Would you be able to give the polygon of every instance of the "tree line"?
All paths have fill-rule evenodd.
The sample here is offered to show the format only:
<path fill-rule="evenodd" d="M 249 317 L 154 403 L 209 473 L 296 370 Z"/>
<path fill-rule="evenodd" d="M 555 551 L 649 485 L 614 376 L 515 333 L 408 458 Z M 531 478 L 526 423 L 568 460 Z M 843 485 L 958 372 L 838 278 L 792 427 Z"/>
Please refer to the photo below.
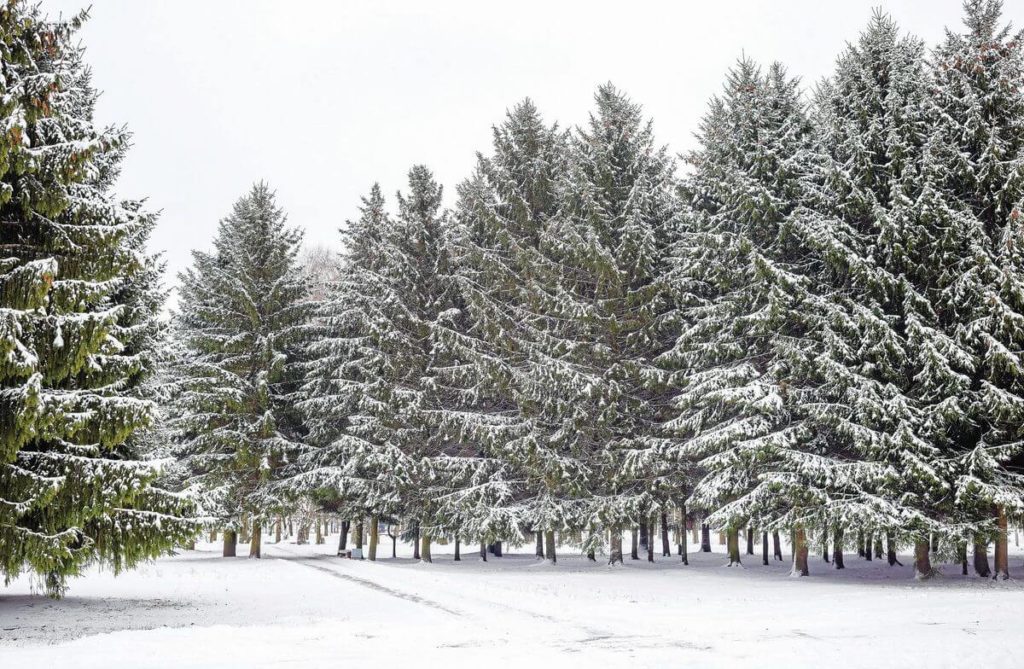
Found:
<path fill-rule="evenodd" d="M 511 107 L 448 209 L 432 172 L 419 164 L 390 204 L 376 184 L 365 196 L 357 218 L 341 226 L 341 255 L 303 262 L 301 230 L 289 224 L 266 183 L 256 184 L 220 223 L 212 251 L 195 251 L 167 337 L 160 322 L 145 329 L 146 374 L 96 381 L 99 397 L 137 410 L 137 423 L 98 417 L 102 427 L 57 437 L 36 392 L 67 388 L 73 397 L 126 340 L 105 325 L 62 378 L 38 360 L 67 359 L 68 335 L 53 315 L 62 274 L 23 252 L 0 279 L 25 287 L 2 343 L 34 360 L 2 368 L 5 394 L 25 406 L 5 434 L 3 477 L 29 476 L 48 492 L 0 506 L 0 531 L 38 536 L 55 555 L 62 520 L 42 500 L 60 487 L 45 470 L 21 472 L 47 456 L 78 472 L 119 457 L 135 475 L 129 497 L 167 529 L 150 544 L 122 535 L 115 541 L 78 529 L 84 557 L 103 557 L 102 546 L 135 560 L 195 535 L 199 525 L 222 530 L 227 555 L 243 533 L 258 557 L 264 531 L 291 515 L 342 522 L 342 542 L 353 522 L 359 545 L 367 522 L 374 558 L 380 521 L 400 527 L 425 561 L 437 539 L 491 546 L 536 539 L 538 553 L 555 562 L 559 543 L 621 563 L 624 531 L 642 534 L 650 556 L 660 522 L 664 554 L 675 526 L 684 562 L 687 526 L 724 531 L 731 563 L 741 562 L 741 536 L 752 554 L 755 534 L 781 558 L 780 532 L 792 543 L 794 575 L 806 575 L 812 543 L 839 569 L 848 546 L 867 557 L 912 546 L 917 577 L 931 576 L 935 558 L 987 575 L 1008 576 L 1007 527 L 1023 513 L 1024 283 L 1020 231 L 1024 189 L 1024 47 L 995 0 L 968 0 L 963 25 L 931 49 L 880 12 L 842 52 L 831 75 L 809 91 L 778 62 L 764 68 L 744 57 L 730 70 L 696 130 L 696 148 L 675 160 L 639 106 L 610 84 L 599 87 L 587 123 L 570 129 L 547 123 L 530 99 Z M 32 230 L 35 205 L 56 226 L 69 200 L 22 196 L 17 142 L 7 134 L 11 216 Z M 117 299 L 107 274 L 91 274 L 98 297 L 68 301 L 68 314 L 109 314 Z M 160 304 L 158 261 L 151 259 L 137 275 L 134 299 Z M 54 556 L 33 569 L 58 575 L 75 572 L 76 563 Z M 25 564 L 25 550 L 4 560 L 8 578 Z M 79 223 L 109 241 L 111 228 L 72 216 Z M 158 458 L 160 475 L 133 459 L 139 453 Z M 78 185 L 88 180 L 65 167 L 56 174 Z M 88 506 L 109 519 L 109 504 L 98 497 Z M 51 345 L 53 328 L 64 333 L 64 349 Z M 141 259 L 140 232 L 128 244 Z M 155 428 L 137 429 L 154 412 Z"/>

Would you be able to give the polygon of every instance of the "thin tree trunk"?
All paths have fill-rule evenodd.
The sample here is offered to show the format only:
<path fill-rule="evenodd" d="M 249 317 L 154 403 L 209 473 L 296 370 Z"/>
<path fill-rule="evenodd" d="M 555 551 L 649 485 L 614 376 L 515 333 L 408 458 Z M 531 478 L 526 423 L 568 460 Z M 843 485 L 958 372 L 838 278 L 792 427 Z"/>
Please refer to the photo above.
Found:
<path fill-rule="evenodd" d="M 414 530 L 413 543 L 413 557 L 416 561 L 421 559 L 420 546 L 420 531 L 418 522 Z"/>
<path fill-rule="evenodd" d="M 1008 579 L 1008 522 L 1004 506 L 996 506 L 995 510 L 997 525 L 997 531 L 994 554 L 994 579 Z"/>
<path fill-rule="evenodd" d="M 827 531 L 822 531 L 821 543 L 823 561 L 826 563 L 830 563 L 828 534 Z"/>
<path fill-rule="evenodd" d="M 355 548 L 359 549 L 363 549 L 364 535 L 364 522 L 361 516 L 356 526 L 353 540 L 355 545 Z"/>
<path fill-rule="evenodd" d="M 898 559 L 896 548 L 896 542 L 894 533 L 890 531 L 886 533 L 886 549 L 887 561 L 890 567 L 897 565 L 902 566 L 902 563 Z"/>
<path fill-rule="evenodd" d="M 868 533 L 865 538 L 865 561 L 873 561 L 873 535 L 870 533 Z"/>
<path fill-rule="evenodd" d="M 781 545 L 781 539 L 778 530 L 774 530 L 772 535 L 773 547 L 773 554 L 775 559 L 779 561 L 783 561 L 783 555 Z"/>
<path fill-rule="evenodd" d="M 833 565 L 836 570 L 845 569 L 843 551 L 844 529 L 840 526 L 837 525 L 833 532 Z"/>
<path fill-rule="evenodd" d="M 262 523 L 253 518 L 249 554 L 249 558 L 253 558 L 257 559 L 261 558 Z"/>
<path fill-rule="evenodd" d="M 481 541 L 480 548 L 480 555 L 483 562 L 487 562 L 487 545 L 485 541 Z"/>
<path fill-rule="evenodd" d="M 225 530 L 223 533 L 223 557 L 235 557 L 236 555 L 237 534 L 235 530 Z"/>
<path fill-rule="evenodd" d="M 803 577 L 809 575 L 808 554 L 809 551 L 807 541 L 806 532 L 802 526 L 799 526 L 793 530 L 793 538 L 794 544 L 793 548 L 794 558 L 791 576 Z"/>
<path fill-rule="evenodd" d="M 544 532 L 545 544 L 545 558 L 553 564 L 557 563 L 556 547 L 555 542 L 555 534 L 554 530 L 547 530 Z"/>
<path fill-rule="evenodd" d="M 729 559 L 729 566 L 741 566 L 741 561 L 739 545 L 739 528 L 730 527 L 726 529 L 727 544 L 727 548 Z"/>
<path fill-rule="evenodd" d="M 858 553 L 858 557 L 865 558 L 864 537 L 864 533 L 862 529 L 858 529 L 857 533 Z"/>
<path fill-rule="evenodd" d="M 937 554 L 939 550 L 940 544 L 939 546 L 940 539 L 939 534 L 936 532 L 931 534 L 931 552 Z"/>
<path fill-rule="evenodd" d="M 318 519 L 314 521 L 315 523 L 315 543 L 318 545 L 323 544 L 324 542 L 323 528 L 320 520 Z"/>
<path fill-rule="evenodd" d="M 420 558 L 422 562 L 430 563 L 432 562 L 431 551 L 431 539 L 428 533 L 422 533 L 421 543 Z"/>
<path fill-rule="evenodd" d="M 961 564 L 962 570 L 962 575 L 967 576 L 969 572 L 968 567 L 967 546 L 967 542 L 965 541 L 959 545 L 958 550 L 959 559 Z"/>
<path fill-rule="evenodd" d="M 710 535 L 710 528 L 706 523 L 702 523 L 701 528 L 701 552 L 712 553 Z"/>
<path fill-rule="evenodd" d="M 877 559 L 881 559 L 884 551 L 882 541 L 882 533 L 878 533 L 874 535 L 874 554 Z"/>
<path fill-rule="evenodd" d="M 685 503 L 680 505 L 680 515 L 681 519 L 680 530 L 680 540 L 679 551 L 682 564 L 688 565 L 687 529 L 686 526 L 686 510 Z M 696 520 L 693 527 L 695 534 L 697 530 Z"/>
<path fill-rule="evenodd" d="M 378 516 L 371 516 L 370 525 L 368 554 L 369 560 L 376 561 L 377 552 L 379 537 L 378 520 Z"/>
<path fill-rule="evenodd" d="M 543 532 L 537 530 L 536 535 L 536 556 L 544 559 L 544 541 Z"/>
<path fill-rule="evenodd" d="M 649 546 L 649 529 L 648 524 L 646 520 L 639 522 L 639 530 L 640 534 L 639 541 L 639 546 L 645 549 Z"/>
<path fill-rule="evenodd" d="M 613 565 L 617 563 L 623 564 L 622 539 L 621 529 L 618 527 L 610 529 L 610 542 L 609 565 Z"/>
<path fill-rule="evenodd" d="M 338 549 L 339 553 L 347 549 L 347 538 L 349 530 L 350 521 L 346 520 L 341 522 L 340 534 L 339 539 Z"/>
<path fill-rule="evenodd" d="M 278 544 L 282 541 L 282 530 L 283 520 L 278 516 L 275 527 L 275 543 Z"/>
<path fill-rule="evenodd" d="M 746 555 L 754 555 L 754 529 L 747 527 L 747 538 Z"/>
<path fill-rule="evenodd" d="M 769 541 L 767 532 L 762 532 L 762 551 L 763 565 L 769 565 Z"/>
<path fill-rule="evenodd" d="M 654 534 L 656 526 L 656 517 L 652 515 L 648 524 L 647 562 L 654 562 Z"/>
<path fill-rule="evenodd" d="M 454 539 L 454 561 L 461 561 L 460 548 L 460 539 L 458 533 L 456 533 Z"/>
<path fill-rule="evenodd" d="M 661 514 L 661 525 L 662 547 L 662 551 L 663 557 L 667 557 L 671 555 L 668 518 L 667 513 L 663 511 Z M 681 532 L 685 533 L 685 526 Z"/>
<path fill-rule="evenodd" d="M 987 542 L 980 535 L 976 535 L 974 543 L 974 569 L 977 576 L 987 578 L 992 575 L 989 566 L 987 551 Z"/>
<path fill-rule="evenodd" d="M 930 544 L 927 538 L 919 539 L 915 542 L 915 578 L 921 580 L 931 578 L 935 573 L 931 566 L 930 557 Z"/>
<path fill-rule="evenodd" d="M 637 529 L 635 525 L 631 526 L 631 559 L 635 560 L 639 560 L 638 547 L 638 538 Z"/>

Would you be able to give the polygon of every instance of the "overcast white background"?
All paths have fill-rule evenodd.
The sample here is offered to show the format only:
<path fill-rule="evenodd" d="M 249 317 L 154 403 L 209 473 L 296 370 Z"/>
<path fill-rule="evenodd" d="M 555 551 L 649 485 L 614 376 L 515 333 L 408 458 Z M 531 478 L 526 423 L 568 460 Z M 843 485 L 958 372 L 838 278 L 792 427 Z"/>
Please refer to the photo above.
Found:
<path fill-rule="evenodd" d="M 609 80 L 624 90 L 654 118 L 657 137 L 677 152 L 687 150 L 708 98 L 720 90 L 725 70 L 743 53 L 763 63 L 780 60 L 809 86 L 830 72 L 836 55 L 865 25 L 878 5 L 907 30 L 935 45 L 947 25 L 960 29 L 961 6 L 957 0 L 850 1 L 556 2 L 433 2 L 417 1 L 355 2 L 258 0 L 95 0 L 81 37 L 102 96 L 97 112 L 100 123 L 126 123 L 134 134 L 134 147 L 125 163 L 118 191 L 127 196 L 148 198 L 151 208 L 163 212 L 151 246 L 166 253 L 171 281 L 190 261 L 190 249 L 208 247 L 217 223 L 255 180 L 269 181 L 293 224 L 305 227 L 308 242 L 337 246 L 337 227 L 356 215 L 360 197 L 377 180 L 391 197 L 412 164 L 424 163 L 434 169 L 450 204 L 456 184 L 471 173 L 476 151 L 488 151 L 491 125 L 501 120 L 506 109 L 525 96 L 532 97 L 548 120 L 571 126 L 585 121 L 596 85 Z M 44 12 L 71 14 L 84 6 L 79 0 L 42 0 Z M 1017 25 L 1024 23 L 1024 2 L 1009 2 L 1005 16 Z"/>

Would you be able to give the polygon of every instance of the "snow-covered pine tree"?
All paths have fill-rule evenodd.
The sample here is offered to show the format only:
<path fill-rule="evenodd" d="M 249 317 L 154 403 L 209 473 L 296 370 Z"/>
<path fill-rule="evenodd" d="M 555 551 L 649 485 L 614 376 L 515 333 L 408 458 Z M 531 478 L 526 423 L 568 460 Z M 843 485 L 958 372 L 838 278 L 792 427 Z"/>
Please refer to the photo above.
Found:
<path fill-rule="evenodd" d="M 158 286 L 159 265 L 144 252 L 145 242 L 154 220 L 136 201 L 118 202 L 110 192 L 130 138 L 123 128 L 96 129 L 92 120 L 96 96 L 75 37 L 83 16 L 60 22 L 50 21 L 25 2 L 9 2 L 0 9 L 4 133 L 0 143 L 0 249 L 0 446 L 0 566 L 7 580 L 26 570 L 36 573 L 50 595 L 62 594 L 67 577 L 94 561 L 121 569 L 162 553 L 188 538 L 195 528 L 182 514 L 187 505 L 149 485 L 158 472 L 139 459 L 136 431 L 150 423 L 153 405 L 140 397 L 142 385 L 153 370 L 153 352 L 160 329 L 156 314 L 163 299 Z"/>
<path fill-rule="evenodd" d="M 561 463 L 539 461 L 536 445 L 540 427 L 531 420 L 527 388 L 521 382 L 532 352 L 543 336 L 538 309 L 553 270 L 538 251 L 542 232 L 559 207 L 557 185 L 564 170 L 567 147 L 564 133 L 544 123 L 535 105 L 528 98 L 509 111 L 504 122 L 493 129 L 492 154 L 478 156 L 475 174 L 460 186 L 450 245 L 453 278 L 459 290 L 461 320 L 452 323 L 441 322 L 435 332 L 438 346 L 448 350 L 450 359 L 462 363 L 439 372 L 437 380 L 447 386 L 458 410 L 448 414 L 448 429 L 457 430 L 461 441 L 479 445 L 481 459 L 472 465 L 485 478 L 461 492 L 467 533 L 489 543 L 495 540 L 519 541 L 521 529 L 547 533 L 553 545 L 555 530 L 565 526 L 550 500 L 553 492 L 545 482 L 567 476 L 563 470 L 553 477 L 551 467 L 561 470 Z"/>
<path fill-rule="evenodd" d="M 691 494 L 690 505 L 709 514 L 705 522 L 726 529 L 730 564 L 740 564 L 739 529 L 751 525 L 768 530 L 786 528 L 801 538 L 811 527 L 822 528 L 823 485 L 842 481 L 845 463 L 833 457 L 803 419 L 801 390 L 816 351 L 810 335 L 827 309 L 806 250 L 787 222 L 801 202 L 801 184 L 811 143 L 811 126 L 803 106 L 797 80 L 790 78 L 781 65 L 773 64 L 765 74 L 750 60 L 742 59 L 728 74 L 722 95 L 712 99 L 697 136 L 700 147 L 686 157 L 693 168 L 681 189 L 689 208 L 688 224 L 674 251 L 673 283 L 681 332 L 673 348 L 660 358 L 675 371 L 679 389 L 674 401 L 679 414 L 664 426 L 670 436 L 662 451 L 667 459 L 682 467 L 697 459 L 704 473 Z M 796 546 L 795 574 L 807 574 L 805 540 Z"/>
<path fill-rule="evenodd" d="M 234 554 L 235 533 L 244 523 L 251 523 L 250 557 L 260 557 L 262 524 L 289 504 L 278 483 L 287 463 L 301 447 L 303 437 L 295 413 L 296 360 L 309 310 L 297 262 L 302 232 L 289 226 L 269 187 L 260 182 L 236 202 L 230 215 L 220 221 L 212 252 L 193 251 L 193 266 L 180 275 L 179 311 L 175 319 L 175 336 L 181 342 L 183 355 L 174 363 L 183 387 L 175 402 L 176 452 L 190 476 L 190 490 L 201 500 L 200 504 L 225 529 L 225 554 Z"/>
<path fill-rule="evenodd" d="M 830 318 L 820 332 L 827 351 L 819 359 L 822 376 L 813 404 L 820 430 L 830 435 L 830 448 L 860 462 L 864 496 L 848 503 L 843 515 L 869 532 L 891 534 L 915 544 L 918 577 L 930 576 L 929 535 L 944 531 L 952 491 L 941 460 L 941 433 L 926 430 L 930 407 L 947 407 L 963 389 L 962 366 L 968 362 L 961 347 L 941 329 L 930 291 L 943 260 L 933 257 L 936 235 L 953 217 L 928 168 L 933 110 L 922 41 L 902 34 L 889 17 L 877 11 L 858 41 L 840 55 L 834 77 L 820 86 L 815 101 L 815 119 L 820 150 L 818 167 L 807 181 L 813 197 L 808 209 L 794 218 L 808 246 L 823 260 L 823 272 L 844 315 Z"/>
<path fill-rule="evenodd" d="M 541 335 L 522 378 L 525 400 L 520 403 L 540 431 L 533 444 L 536 461 L 543 464 L 560 526 L 575 530 L 608 529 L 611 536 L 610 562 L 622 561 L 621 530 L 659 513 L 661 501 L 653 489 L 661 473 L 651 440 L 659 423 L 659 395 L 654 391 L 662 375 L 653 362 L 666 344 L 658 325 L 668 310 L 665 262 L 678 222 L 678 205 L 673 193 L 674 166 L 665 149 L 655 144 L 651 121 L 644 121 L 641 108 L 609 84 L 599 87 L 589 124 L 572 137 L 570 164 L 559 187 L 559 211 L 543 229 L 539 247 L 545 265 L 555 270 L 538 292 Z"/>
<path fill-rule="evenodd" d="M 1024 509 L 1024 479 L 1020 474 L 1024 461 L 1024 363 L 1024 219 L 1024 34 L 1002 23 L 1002 3 L 998 0 L 969 0 L 964 3 L 966 32 L 949 31 L 934 55 L 935 100 L 938 107 L 937 137 L 931 167 L 958 210 L 934 257 L 942 270 L 937 297 L 944 326 L 970 356 L 965 387 L 957 397 L 928 415 L 934 432 L 948 436 L 945 455 L 953 462 L 956 517 L 960 530 L 973 536 L 979 555 L 979 573 L 986 572 L 985 543 L 995 538 L 995 576 L 1008 577 L 1006 525 L 1008 515 L 1019 516 Z"/>

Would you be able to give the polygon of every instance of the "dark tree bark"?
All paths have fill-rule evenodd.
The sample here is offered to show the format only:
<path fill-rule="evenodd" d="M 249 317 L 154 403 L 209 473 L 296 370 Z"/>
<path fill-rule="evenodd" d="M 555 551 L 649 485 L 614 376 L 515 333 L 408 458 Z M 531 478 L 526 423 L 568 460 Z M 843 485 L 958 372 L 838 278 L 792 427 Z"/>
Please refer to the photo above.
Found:
<path fill-rule="evenodd" d="M 431 551 L 431 537 L 426 533 L 422 533 L 421 542 L 420 558 L 422 562 L 430 563 L 432 562 Z"/>
<path fill-rule="evenodd" d="M 611 529 L 609 561 L 609 565 L 613 565 L 617 563 L 623 564 L 622 539 L 621 529 L 617 527 Z"/>
<path fill-rule="evenodd" d="M 661 526 L 662 548 L 662 553 L 663 557 L 667 557 L 671 555 L 669 532 L 669 528 L 667 512 L 661 512 Z M 685 534 L 686 529 L 684 525 L 682 529 L 682 533 Z"/>
<path fill-rule="evenodd" d="M 783 561 L 783 555 L 781 547 L 781 539 L 778 530 L 774 530 L 772 535 L 773 547 L 773 554 L 775 559 L 779 561 Z"/>
<path fill-rule="evenodd" d="M 830 564 L 829 548 L 829 544 L 827 531 L 822 531 L 821 543 L 823 561 Z"/>
<path fill-rule="evenodd" d="M 864 538 L 864 533 L 862 529 L 858 529 L 857 533 L 858 553 L 858 557 L 864 558 L 866 554 L 865 555 Z"/>
<path fill-rule="evenodd" d="M 640 522 L 639 527 L 639 547 L 646 550 L 649 544 L 649 529 L 648 524 L 646 520 Z"/>
<path fill-rule="evenodd" d="M 261 557 L 262 527 L 261 523 L 254 520 L 252 524 L 252 529 L 250 543 L 249 558 L 260 559 Z"/>
<path fill-rule="evenodd" d="M 989 565 L 987 553 L 987 541 L 979 535 L 976 535 L 974 545 L 974 570 L 977 576 L 987 578 L 992 575 Z"/>
<path fill-rule="evenodd" d="M 420 543 L 420 531 L 418 523 L 414 529 L 413 534 L 413 558 L 417 560 L 421 560 Z"/>
<path fill-rule="evenodd" d="M 397 534 L 395 530 L 394 524 L 389 523 L 386 531 L 388 536 L 392 541 L 392 558 L 396 558 L 396 554 Z"/>
<path fill-rule="evenodd" d="M 940 539 L 938 533 L 933 533 L 931 536 L 931 553 L 938 553 L 939 549 L 939 543 Z"/>
<path fill-rule="evenodd" d="M 729 566 L 741 566 L 741 561 L 739 543 L 739 528 L 729 527 L 726 531 L 728 558 L 729 556 Z"/>
<path fill-rule="evenodd" d="M 1009 579 L 1008 568 L 1008 521 L 1004 506 L 996 506 L 995 510 L 997 527 L 994 556 L 994 579 L 1005 579 Z"/>
<path fill-rule="evenodd" d="M 555 534 L 554 530 L 546 530 L 544 534 L 545 544 L 545 559 L 549 561 L 553 564 L 557 564 L 557 558 L 555 540 Z"/>
<path fill-rule="evenodd" d="M 485 541 L 481 541 L 480 548 L 480 556 L 483 562 L 487 562 L 487 545 Z"/>
<path fill-rule="evenodd" d="M 882 540 L 882 533 L 874 534 L 874 554 L 877 559 L 881 559 L 884 551 Z"/>
<path fill-rule="evenodd" d="M 870 533 L 868 533 L 865 538 L 865 547 L 864 556 L 866 561 L 873 561 L 873 535 Z"/>
<path fill-rule="evenodd" d="M 342 521 L 341 525 L 338 549 L 339 553 L 345 550 L 347 546 L 347 537 L 349 530 L 350 525 L 350 521 L 346 520 L 347 521 Z"/>
<path fill-rule="evenodd" d="M 368 553 L 369 560 L 376 561 L 376 557 L 379 538 L 379 532 L 378 525 L 379 521 L 377 516 L 372 516 L 370 520 L 370 527 Z"/>
<path fill-rule="evenodd" d="M 454 539 L 454 561 L 461 561 L 460 548 L 460 541 L 458 533 L 456 533 Z"/>
<path fill-rule="evenodd" d="M 638 545 L 638 535 L 636 526 L 635 525 L 631 527 L 631 559 L 635 560 L 639 560 Z"/>
<path fill-rule="evenodd" d="M 747 528 L 747 537 L 746 555 L 754 555 L 754 528 Z"/>
<path fill-rule="evenodd" d="M 793 532 L 793 544 L 794 560 L 791 575 L 803 577 L 809 575 L 808 554 L 809 551 L 807 541 L 806 533 L 803 527 L 796 527 Z"/>
<path fill-rule="evenodd" d="M 283 519 L 279 517 L 277 520 L 275 527 L 275 543 L 278 544 L 282 541 L 282 535 Z"/>
<path fill-rule="evenodd" d="M 495 541 L 492 546 L 492 554 L 496 557 L 503 557 L 503 547 L 501 541 Z"/>
<path fill-rule="evenodd" d="M 223 557 L 235 557 L 236 555 L 237 534 L 235 530 L 225 530 L 223 533 L 223 551 L 222 553 Z"/>
<path fill-rule="evenodd" d="M 769 565 L 769 541 L 767 532 L 762 532 L 762 551 L 763 565 Z"/>
<path fill-rule="evenodd" d="M 542 532 L 538 531 L 536 534 L 536 556 L 542 558 L 544 557 L 544 541 Z"/>
<path fill-rule="evenodd" d="M 838 526 L 833 530 L 833 565 L 836 570 L 845 569 L 843 550 L 844 531 L 842 527 Z"/>
<path fill-rule="evenodd" d="M 706 523 L 702 523 L 701 528 L 701 552 L 712 553 L 710 535 L 710 528 Z"/>
<path fill-rule="evenodd" d="M 966 542 L 962 542 L 958 548 L 958 554 L 962 569 L 962 575 L 967 576 L 969 572 L 968 569 L 967 544 Z"/>
<path fill-rule="evenodd" d="M 894 533 L 890 531 L 886 533 L 886 551 L 887 561 L 890 567 L 897 565 L 902 566 L 902 563 L 898 559 L 896 548 L 896 542 Z"/>
<path fill-rule="evenodd" d="M 364 540 L 364 522 L 361 517 L 356 526 L 353 540 L 356 548 L 358 549 L 362 549 Z"/>
<path fill-rule="evenodd" d="M 656 520 L 654 516 L 651 516 L 648 526 L 649 530 L 647 548 L 647 562 L 654 562 L 654 533 L 656 525 Z"/>
<path fill-rule="evenodd" d="M 927 579 L 932 577 L 935 573 L 931 566 L 930 557 L 930 544 L 927 538 L 919 539 L 915 542 L 915 575 L 917 579 Z"/>

